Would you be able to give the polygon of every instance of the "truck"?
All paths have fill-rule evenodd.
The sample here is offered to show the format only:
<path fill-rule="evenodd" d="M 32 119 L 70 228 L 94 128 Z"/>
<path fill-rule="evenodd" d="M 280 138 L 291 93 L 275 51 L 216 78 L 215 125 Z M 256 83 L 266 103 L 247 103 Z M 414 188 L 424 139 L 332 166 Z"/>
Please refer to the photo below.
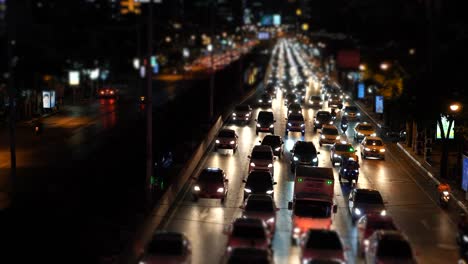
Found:
<path fill-rule="evenodd" d="M 334 201 L 334 174 L 332 168 L 324 167 L 316 167 L 308 165 L 299 165 L 296 169 L 295 173 L 293 198 L 288 204 L 288 209 L 292 211 L 292 234 L 291 241 L 293 245 L 298 244 L 300 237 L 310 229 L 330 229 L 332 222 L 332 215 L 337 212 L 337 206 Z"/>

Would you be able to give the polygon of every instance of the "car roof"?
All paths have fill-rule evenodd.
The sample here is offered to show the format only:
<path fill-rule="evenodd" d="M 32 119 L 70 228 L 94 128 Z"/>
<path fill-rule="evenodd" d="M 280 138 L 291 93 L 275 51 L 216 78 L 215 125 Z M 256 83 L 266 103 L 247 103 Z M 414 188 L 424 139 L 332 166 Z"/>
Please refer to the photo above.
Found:
<path fill-rule="evenodd" d="M 365 139 L 368 140 L 378 140 L 383 141 L 382 138 L 381 138 L 377 136 L 366 136 Z"/>
<path fill-rule="evenodd" d="M 240 225 L 254 225 L 263 226 L 263 223 L 261 219 L 255 218 L 237 218 L 233 223 L 233 225 L 239 226 Z"/>
<path fill-rule="evenodd" d="M 274 200 L 272 196 L 271 195 L 263 194 L 251 194 L 246 198 L 246 202 L 253 200 L 262 201 L 274 202 Z"/>
<path fill-rule="evenodd" d="M 183 240 L 187 239 L 185 235 L 182 233 L 173 231 L 161 230 L 157 230 L 153 235 L 153 239 L 155 238 L 159 239 L 176 240 Z"/>
<path fill-rule="evenodd" d="M 260 175 L 266 177 L 267 177 L 267 175 L 270 177 L 272 177 L 271 173 L 268 171 L 257 170 L 253 170 L 249 173 L 248 177 L 249 179 L 251 175 L 255 175 L 253 177 L 257 177 L 256 175 Z"/>
<path fill-rule="evenodd" d="M 408 242 L 409 242 L 406 237 L 401 231 L 395 230 L 376 230 L 375 233 L 376 233 L 376 237 L 380 240 L 384 239 L 389 240 L 402 240 Z"/>
<path fill-rule="evenodd" d="M 331 129 L 336 129 L 337 131 L 337 127 L 335 125 L 323 124 L 322 127 L 322 129 L 326 128 Z"/>
<path fill-rule="evenodd" d="M 364 193 L 380 193 L 379 191 L 375 189 L 365 188 L 358 188 L 354 189 L 355 192 Z"/>
<path fill-rule="evenodd" d="M 252 152 L 256 151 L 254 152 L 272 152 L 272 150 L 271 146 L 267 145 L 255 145 L 252 151 Z"/>
<path fill-rule="evenodd" d="M 291 117 L 300 117 L 304 118 L 303 114 L 301 113 L 291 113 L 288 115 L 288 119 Z"/>

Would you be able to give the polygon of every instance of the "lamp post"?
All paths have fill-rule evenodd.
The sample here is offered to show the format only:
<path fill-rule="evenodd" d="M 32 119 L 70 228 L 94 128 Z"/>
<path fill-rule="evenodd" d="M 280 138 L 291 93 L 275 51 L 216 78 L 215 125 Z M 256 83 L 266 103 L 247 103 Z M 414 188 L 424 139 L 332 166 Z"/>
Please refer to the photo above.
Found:
<path fill-rule="evenodd" d="M 448 176 L 447 172 L 448 166 L 448 145 L 450 137 L 450 133 L 453 128 L 454 121 L 459 112 L 462 110 L 462 104 L 455 102 L 450 104 L 448 109 L 449 111 L 445 114 L 445 118 L 446 118 L 448 122 L 448 126 L 447 131 L 445 131 L 442 123 L 441 116 L 438 120 L 438 124 L 441 132 L 442 144 L 442 150 L 440 164 L 440 178 L 447 178 Z"/>

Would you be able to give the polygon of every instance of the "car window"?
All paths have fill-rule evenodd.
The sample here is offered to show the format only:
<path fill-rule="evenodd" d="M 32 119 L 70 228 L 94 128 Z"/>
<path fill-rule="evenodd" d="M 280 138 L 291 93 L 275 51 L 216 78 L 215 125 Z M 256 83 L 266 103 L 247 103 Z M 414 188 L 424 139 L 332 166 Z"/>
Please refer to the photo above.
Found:
<path fill-rule="evenodd" d="M 383 239 L 379 242 L 377 252 L 377 256 L 381 257 L 402 258 L 412 258 L 412 251 L 410 246 L 407 242 L 403 240 L 391 239 Z"/>
<path fill-rule="evenodd" d="M 322 131 L 323 134 L 332 135 L 338 135 L 339 133 L 337 129 L 331 128 L 323 128 Z"/>
<path fill-rule="evenodd" d="M 235 137 L 235 131 L 227 130 L 223 130 L 218 133 L 218 137 L 222 137 L 231 138 Z"/>
<path fill-rule="evenodd" d="M 273 119 L 273 113 L 271 112 L 259 112 L 258 116 L 258 120 L 269 121 L 273 121 L 274 117 Z"/>
<path fill-rule="evenodd" d="M 247 238 L 254 239 L 264 239 L 267 237 L 263 228 L 259 226 L 240 226 L 234 225 L 233 231 L 232 234 L 233 237 Z"/>
<path fill-rule="evenodd" d="M 306 248 L 322 249 L 337 250 L 343 250 L 342 245 L 337 234 L 332 232 L 311 232 L 308 237 L 307 241 L 306 242 Z"/>
<path fill-rule="evenodd" d="M 206 182 L 221 183 L 223 182 L 223 177 L 221 173 L 217 172 L 202 172 L 199 177 L 198 180 L 202 182 Z"/>
<path fill-rule="evenodd" d="M 262 145 L 278 145 L 282 142 L 280 142 L 280 138 L 275 136 L 270 136 L 268 135 L 264 137 L 262 141 Z"/>
<path fill-rule="evenodd" d="M 250 109 L 248 105 L 239 105 L 235 107 L 235 111 L 249 111 Z"/>
<path fill-rule="evenodd" d="M 366 145 L 375 146 L 383 146 L 383 142 L 381 140 L 377 140 L 369 139 L 366 141 Z"/>
<path fill-rule="evenodd" d="M 251 155 L 251 159 L 269 160 L 273 159 L 272 153 L 268 151 L 253 151 Z"/>
<path fill-rule="evenodd" d="M 317 115 L 318 119 L 319 117 L 321 118 L 326 117 L 330 117 L 331 115 L 331 113 L 327 112 L 318 112 Z"/>
<path fill-rule="evenodd" d="M 263 200 L 249 199 L 246 205 L 245 210 L 248 211 L 268 212 L 274 212 L 273 202 L 267 200 Z"/>
<path fill-rule="evenodd" d="M 335 149 L 336 151 L 345 152 L 354 152 L 354 147 L 353 149 L 352 145 L 346 145 L 338 144 L 340 145 L 335 145 Z"/>
<path fill-rule="evenodd" d="M 358 128 L 360 130 L 370 131 L 374 130 L 372 126 L 370 125 L 359 125 Z"/>
<path fill-rule="evenodd" d="M 299 154 L 300 153 L 316 153 L 316 151 L 315 146 L 311 143 L 297 143 L 295 147 L 294 148 L 294 152 Z"/>
<path fill-rule="evenodd" d="M 181 240 L 170 239 L 166 239 L 162 238 L 160 239 L 154 239 L 148 244 L 147 251 L 148 252 L 155 255 L 176 255 L 178 256 L 183 255 L 184 249 L 184 248 L 183 244 Z"/>
<path fill-rule="evenodd" d="M 353 106 L 347 106 L 346 108 L 345 106 L 345 111 L 348 112 L 354 112 L 358 111 L 357 107 Z"/>
<path fill-rule="evenodd" d="M 288 120 L 295 121 L 304 121 L 304 119 L 302 115 L 289 115 L 288 118 Z"/>
<path fill-rule="evenodd" d="M 356 192 L 355 197 L 355 202 L 367 203 L 376 204 L 383 204 L 383 201 L 381 195 L 377 192 Z"/>

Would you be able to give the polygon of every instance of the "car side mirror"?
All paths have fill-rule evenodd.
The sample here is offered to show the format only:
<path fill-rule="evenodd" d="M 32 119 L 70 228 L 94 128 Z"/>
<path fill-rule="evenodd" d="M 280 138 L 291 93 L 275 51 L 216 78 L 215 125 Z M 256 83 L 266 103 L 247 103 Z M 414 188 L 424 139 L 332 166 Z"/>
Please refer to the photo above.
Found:
<path fill-rule="evenodd" d="M 242 180 L 243 184 L 244 183 L 248 182 L 246 180 Z"/>
<path fill-rule="evenodd" d="M 246 156 L 250 159 L 251 157 L 251 155 Z"/>
<path fill-rule="evenodd" d="M 228 179 L 224 179 L 224 182 L 229 182 L 229 180 Z"/>
<path fill-rule="evenodd" d="M 337 213 L 337 209 L 338 209 L 337 205 L 333 205 L 333 213 Z"/>
<path fill-rule="evenodd" d="M 273 185 L 276 185 L 277 183 L 278 182 L 273 182 Z"/>
<path fill-rule="evenodd" d="M 292 210 L 293 208 L 293 203 L 292 202 L 288 202 L 288 210 Z"/>

